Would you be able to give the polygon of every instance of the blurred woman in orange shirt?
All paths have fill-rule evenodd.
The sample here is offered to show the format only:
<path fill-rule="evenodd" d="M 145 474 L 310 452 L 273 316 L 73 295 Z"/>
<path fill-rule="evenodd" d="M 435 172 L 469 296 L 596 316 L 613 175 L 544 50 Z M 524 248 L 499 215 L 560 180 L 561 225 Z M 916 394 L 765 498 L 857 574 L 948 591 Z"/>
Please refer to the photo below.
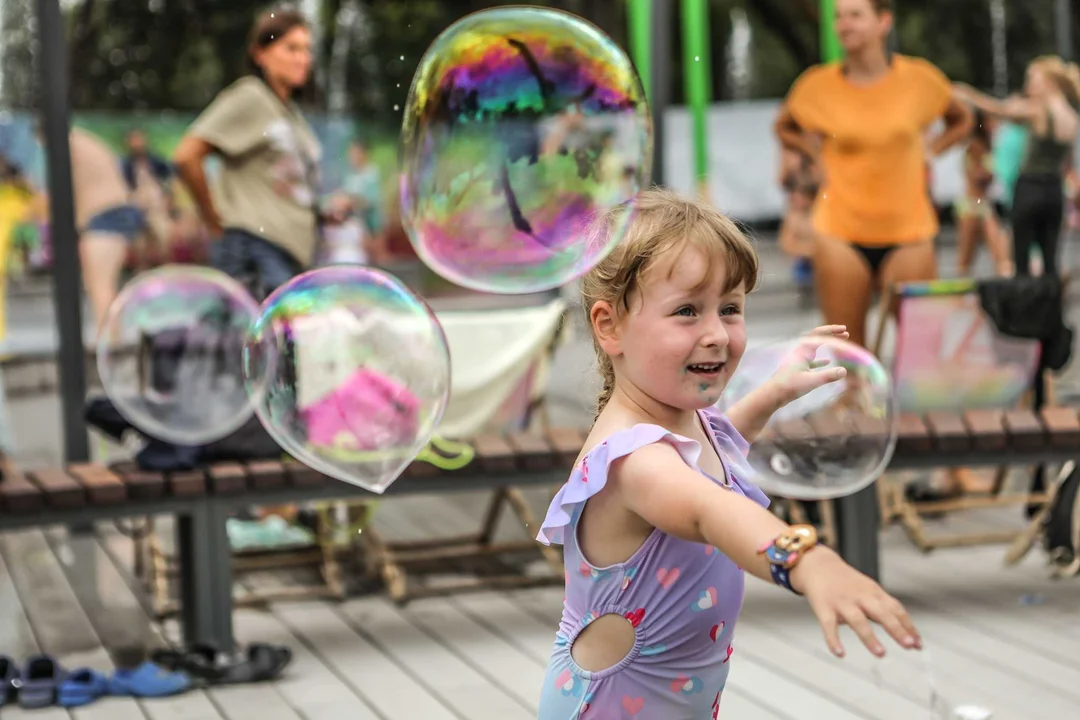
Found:
<path fill-rule="evenodd" d="M 927 61 L 887 52 L 886 42 L 893 23 L 892 0 L 836 0 L 836 26 L 847 59 L 810 68 L 794 84 L 780 112 L 775 131 L 784 146 L 816 157 L 823 171 L 823 183 L 813 209 L 814 244 L 813 263 L 819 305 L 826 323 L 846 325 L 853 342 L 866 345 L 866 320 L 875 284 L 883 288 L 894 283 L 934 279 L 937 275 L 933 241 L 940 229 L 928 186 L 926 161 L 965 139 L 972 128 L 972 112 L 955 98 L 947 76 Z M 924 142 L 924 131 L 941 118 L 946 129 L 931 143 Z M 815 154 L 813 138 L 820 139 L 820 155 Z"/>

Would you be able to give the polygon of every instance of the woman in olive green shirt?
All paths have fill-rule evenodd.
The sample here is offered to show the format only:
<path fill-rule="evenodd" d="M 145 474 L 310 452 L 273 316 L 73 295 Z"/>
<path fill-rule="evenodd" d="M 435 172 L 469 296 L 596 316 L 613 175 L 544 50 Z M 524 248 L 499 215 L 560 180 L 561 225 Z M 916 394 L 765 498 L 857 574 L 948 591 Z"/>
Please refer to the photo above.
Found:
<path fill-rule="evenodd" d="M 221 91 L 190 128 L 177 149 L 174 159 L 181 179 L 190 190 L 213 239 L 210 251 L 213 266 L 246 283 L 259 300 L 312 264 L 319 234 L 318 191 L 318 166 L 321 150 L 317 139 L 292 98 L 309 81 L 312 65 L 311 35 L 303 15 L 287 8 L 264 12 L 254 24 L 248 53 L 252 72 Z M 209 189 L 203 163 L 210 154 L 220 157 L 221 167 L 213 194 Z"/>

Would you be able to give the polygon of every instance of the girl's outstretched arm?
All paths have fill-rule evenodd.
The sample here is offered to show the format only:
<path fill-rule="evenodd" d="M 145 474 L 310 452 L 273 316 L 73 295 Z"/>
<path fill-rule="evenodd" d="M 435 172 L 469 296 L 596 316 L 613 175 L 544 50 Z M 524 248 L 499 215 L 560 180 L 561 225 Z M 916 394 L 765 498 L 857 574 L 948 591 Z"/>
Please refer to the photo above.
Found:
<path fill-rule="evenodd" d="M 661 531 L 685 540 L 713 545 L 742 568 L 760 578 L 772 581 L 770 565 L 760 549 L 788 530 L 789 526 L 756 502 L 716 484 L 686 464 L 673 446 L 666 443 L 656 443 L 637 450 L 613 464 L 607 482 L 630 510 Z M 848 565 L 831 548 L 817 546 L 803 555 L 791 571 L 791 589 L 806 596 L 822 627 L 829 647 L 838 656 L 844 652 L 838 636 L 838 625 L 843 622 L 851 627 L 871 652 L 880 655 L 885 653 L 870 625 L 870 619 L 878 622 L 898 643 L 909 648 L 922 646 L 918 634 L 904 607 L 871 579 Z"/>

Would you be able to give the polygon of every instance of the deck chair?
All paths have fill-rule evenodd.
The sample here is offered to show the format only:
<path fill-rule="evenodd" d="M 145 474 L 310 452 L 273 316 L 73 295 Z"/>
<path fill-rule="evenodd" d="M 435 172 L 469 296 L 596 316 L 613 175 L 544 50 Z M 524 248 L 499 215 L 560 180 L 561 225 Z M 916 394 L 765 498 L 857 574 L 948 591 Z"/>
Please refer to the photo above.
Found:
<path fill-rule="evenodd" d="M 889 308 L 896 308 L 897 323 L 891 363 L 898 408 L 901 412 L 962 411 L 981 409 L 1010 409 L 1030 402 L 1033 381 L 1040 363 L 1040 342 L 1005 336 L 998 332 L 981 307 L 975 280 L 962 279 L 900 284 L 883 292 L 880 323 L 872 350 L 881 358 Z M 1044 497 L 1026 492 L 1006 492 L 1007 467 L 998 467 L 987 493 L 964 493 L 954 498 L 932 501 L 917 501 L 908 496 L 906 483 L 900 478 L 886 476 L 879 485 L 882 526 L 898 521 L 914 544 L 925 553 L 935 548 L 1012 542 L 1017 531 L 987 531 L 929 535 L 924 522 L 927 515 L 990 507 L 1046 502 Z"/>
<path fill-rule="evenodd" d="M 545 401 L 551 358 L 568 337 L 567 303 L 558 298 L 541 305 L 523 308 L 436 312 L 447 338 L 451 357 L 451 398 L 437 432 L 442 437 L 465 442 L 482 434 L 549 429 Z M 408 566 L 430 566 L 448 558 L 490 557 L 502 554 L 536 553 L 554 569 L 553 579 L 562 581 L 562 558 L 557 550 L 536 543 L 533 536 L 537 522 L 523 493 L 513 486 L 492 490 L 479 530 L 463 536 L 389 542 L 367 524 L 363 533 L 349 533 L 362 538 L 369 572 L 380 576 L 393 600 L 400 603 L 413 597 L 487 587 L 521 587 L 546 583 L 547 576 L 504 575 L 464 578 L 459 582 L 421 590 L 410 589 Z M 495 542 L 496 526 L 508 505 L 524 531 L 520 541 Z M 372 508 L 381 500 L 367 503 Z"/>

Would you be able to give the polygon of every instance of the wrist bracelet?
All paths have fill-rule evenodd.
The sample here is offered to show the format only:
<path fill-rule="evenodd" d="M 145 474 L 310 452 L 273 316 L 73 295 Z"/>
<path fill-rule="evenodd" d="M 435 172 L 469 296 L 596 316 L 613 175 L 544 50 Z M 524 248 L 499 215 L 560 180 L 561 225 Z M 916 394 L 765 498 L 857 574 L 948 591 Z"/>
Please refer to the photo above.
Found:
<path fill-rule="evenodd" d="M 770 571 L 774 582 L 796 594 L 802 595 L 791 586 L 790 572 L 805 554 L 817 545 L 818 539 L 816 529 L 809 525 L 795 525 L 764 545 L 758 550 L 758 554 L 765 556 L 770 565 Z"/>

